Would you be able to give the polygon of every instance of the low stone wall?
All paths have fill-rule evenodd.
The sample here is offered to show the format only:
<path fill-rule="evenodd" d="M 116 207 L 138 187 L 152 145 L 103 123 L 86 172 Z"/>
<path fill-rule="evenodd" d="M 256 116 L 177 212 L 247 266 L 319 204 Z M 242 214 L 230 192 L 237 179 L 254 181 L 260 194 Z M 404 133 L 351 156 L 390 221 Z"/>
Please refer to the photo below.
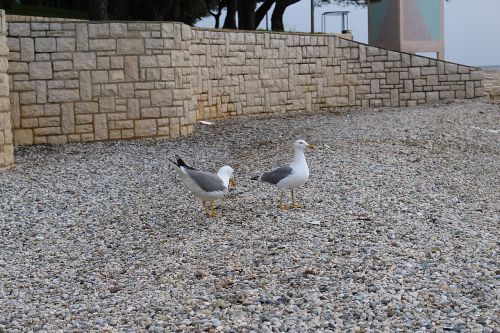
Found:
<path fill-rule="evenodd" d="M 6 167 L 14 164 L 13 147 L 13 142 L 10 107 L 9 94 L 9 78 L 7 74 L 8 64 L 7 58 L 9 51 L 7 47 L 6 35 L 7 33 L 7 24 L 5 18 L 4 12 L 0 10 L 0 168 Z"/>
<path fill-rule="evenodd" d="M 198 98 L 198 118 L 214 118 L 238 114 L 327 109 L 342 106 L 380 107 L 385 106 L 409 106 L 430 102 L 478 97 L 484 94 L 482 87 L 482 75 L 479 69 L 400 52 L 390 51 L 329 35 L 252 32 L 232 32 L 195 29 L 190 51 L 192 61 L 196 74 L 192 80 L 193 90 Z"/>
<path fill-rule="evenodd" d="M 475 68 L 369 46 L 332 35 L 214 30 L 194 28 L 178 23 L 133 22 L 45 21 L 21 21 L 17 18 L 8 24 L 10 103 L 15 145 L 74 142 L 159 137 L 171 138 L 191 133 L 197 120 L 266 112 L 313 111 L 343 106 L 407 106 L 436 101 L 478 97 L 483 95 L 481 71 Z M 3 141 L 7 142 L 10 136 L 5 133 Z"/>
<path fill-rule="evenodd" d="M 192 34 L 189 26 L 173 23 L 148 23 L 142 22 L 126 23 L 10 22 L 9 27 L 9 73 L 11 77 L 11 99 L 15 144 L 59 143 L 152 137 L 175 137 L 193 132 L 196 115 L 190 83 L 185 73 L 190 71 L 189 52 L 189 43 L 184 40 L 183 36 Z"/>

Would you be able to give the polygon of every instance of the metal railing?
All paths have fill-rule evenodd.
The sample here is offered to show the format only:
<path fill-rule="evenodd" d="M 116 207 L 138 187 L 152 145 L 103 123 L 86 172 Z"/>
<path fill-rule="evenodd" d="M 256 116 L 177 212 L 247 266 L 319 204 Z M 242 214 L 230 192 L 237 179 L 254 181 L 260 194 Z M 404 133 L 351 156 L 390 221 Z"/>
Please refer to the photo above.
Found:
<path fill-rule="evenodd" d="M 326 17 L 329 16 L 341 16 L 342 28 L 342 32 L 344 32 L 348 31 L 348 15 L 349 11 L 328 11 L 330 12 L 326 12 L 322 13 L 322 32 L 325 33 L 326 31 Z"/>

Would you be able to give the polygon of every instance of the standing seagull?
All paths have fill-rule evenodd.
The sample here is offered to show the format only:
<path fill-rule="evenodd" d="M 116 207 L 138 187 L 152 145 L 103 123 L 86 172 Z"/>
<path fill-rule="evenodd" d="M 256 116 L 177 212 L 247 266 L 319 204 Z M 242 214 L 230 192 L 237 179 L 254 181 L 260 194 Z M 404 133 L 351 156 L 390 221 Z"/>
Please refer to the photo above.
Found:
<path fill-rule="evenodd" d="M 283 203 L 284 190 L 291 189 L 292 203 L 291 208 L 303 208 L 303 205 L 295 204 L 294 189 L 303 185 L 309 179 L 309 170 L 304 153 L 304 149 L 307 147 L 314 149 L 315 145 L 309 144 L 303 140 L 296 140 L 293 145 L 294 149 L 294 156 L 293 161 L 289 164 L 268 172 L 265 172 L 258 176 L 251 179 L 257 180 L 277 186 L 281 191 L 279 208 L 286 209 L 286 207 Z"/>
<path fill-rule="evenodd" d="M 179 157 L 177 157 L 177 161 L 173 162 L 175 170 L 184 182 L 188 189 L 197 197 L 202 200 L 205 212 L 210 217 L 216 217 L 214 201 L 221 198 L 227 191 L 230 183 L 233 187 L 237 186 L 233 176 L 234 171 L 231 167 L 226 165 L 220 168 L 216 174 L 198 170 L 185 164 L 185 162 Z M 210 201 L 211 211 L 209 212 L 206 205 L 206 201 Z"/>

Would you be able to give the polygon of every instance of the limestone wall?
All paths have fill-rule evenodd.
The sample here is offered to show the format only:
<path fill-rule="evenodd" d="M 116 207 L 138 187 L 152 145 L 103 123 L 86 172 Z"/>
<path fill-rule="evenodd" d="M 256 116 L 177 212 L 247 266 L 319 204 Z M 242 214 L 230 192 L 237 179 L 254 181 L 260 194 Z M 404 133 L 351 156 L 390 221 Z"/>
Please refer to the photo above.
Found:
<path fill-rule="evenodd" d="M 481 72 L 474 68 L 368 46 L 331 35 L 228 31 L 193 28 L 177 23 L 131 22 L 40 22 L 9 22 L 8 42 L 11 110 L 16 144 L 58 143 L 151 137 L 174 137 L 191 133 L 197 120 L 263 112 L 312 111 L 342 106 L 407 106 L 436 101 L 483 96 Z"/>
<path fill-rule="evenodd" d="M 7 26 L 4 11 L 0 9 L 0 168 L 12 165 L 14 163 L 13 148 L 13 141 L 11 123 L 11 119 L 9 97 L 9 78 L 7 74 L 8 63 L 7 58 L 9 52 L 6 43 Z"/>
<path fill-rule="evenodd" d="M 483 95 L 481 73 L 478 69 L 404 53 L 396 52 L 369 46 L 330 35 L 321 35 L 251 32 L 230 32 L 194 29 L 195 36 L 190 49 L 191 59 L 196 72 L 192 85 L 198 101 L 197 118 L 212 118 L 238 114 L 326 109 L 341 106 L 379 107 L 384 106 L 409 106 L 436 101 L 479 97 Z"/>
<path fill-rule="evenodd" d="M 63 22 L 10 22 L 8 43 L 9 49 L 9 74 L 11 78 L 11 105 L 14 124 L 14 138 L 16 144 L 60 143 L 150 137 L 175 137 L 192 132 L 196 115 L 190 83 L 185 72 L 190 71 L 189 48 L 191 30 L 188 26 L 175 23 L 79 23 Z"/>

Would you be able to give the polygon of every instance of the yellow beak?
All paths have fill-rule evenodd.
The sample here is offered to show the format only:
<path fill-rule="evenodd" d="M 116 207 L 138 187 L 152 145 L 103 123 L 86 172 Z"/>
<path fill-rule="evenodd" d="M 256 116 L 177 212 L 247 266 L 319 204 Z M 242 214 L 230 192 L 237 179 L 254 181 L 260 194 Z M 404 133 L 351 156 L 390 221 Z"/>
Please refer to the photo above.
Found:
<path fill-rule="evenodd" d="M 233 177 L 231 177 L 229 183 L 230 181 L 230 186 L 233 186 L 231 187 L 236 188 L 237 184 L 235 178 Z"/>
<path fill-rule="evenodd" d="M 312 144 L 308 144 L 308 146 L 307 147 L 313 150 L 316 148 L 316 145 Z"/>

